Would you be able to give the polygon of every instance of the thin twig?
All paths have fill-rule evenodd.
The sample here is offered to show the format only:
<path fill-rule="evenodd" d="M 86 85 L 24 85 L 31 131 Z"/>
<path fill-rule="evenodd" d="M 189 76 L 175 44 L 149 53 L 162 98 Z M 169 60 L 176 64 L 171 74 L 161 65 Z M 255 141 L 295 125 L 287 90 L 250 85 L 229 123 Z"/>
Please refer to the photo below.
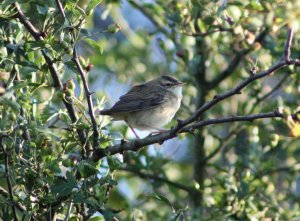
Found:
<path fill-rule="evenodd" d="M 290 54 L 291 54 L 290 50 L 292 42 L 293 36 L 294 31 L 293 28 L 290 28 L 288 33 L 288 37 L 286 43 L 284 52 L 284 56 L 286 63 L 289 63 L 290 61 Z"/>
<path fill-rule="evenodd" d="M 99 137 L 98 126 L 95 117 L 94 112 L 94 108 L 92 100 L 92 93 L 90 92 L 86 78 L 86 73 L 84 73 L 84 71 L 79 61 L 77 53 L 75 46 L 74 45 L 73 54 L 73 59 L 76 65 L 80 75 L 81 79 L 83 83 L 87 101 L 88 105 L 88 107 L 89 115 L 91 119 L 93 131 L 93 148 L 95 149 L 98 147 L 99 143 Z M 89 155 L 88 152 L 87 155 Z"/>
<path fill-rule="evenodd" d="M 1 135 L 0 140 L 0 142 L 1 148 L 3 152 L 4 156 L 4 164 L 5 174 L 8 190 L 10 201 L 10 205 L 12 209 L 14 220 L 14 221 L 18 221 L 15 205 L 15 204 L 13 196 L 13 189 L 12 184 L 10 180 L 9 171 L 9 164 L 8 153 L 6 147 L 3 146 L 3 138 Z"/>
<path fill-rule="evenodd" d="M 59 1 L 61 0 L 55 0 L 57 5 L 58 5 L 59 10 L 62 15 L 65 20 L 66 18 L 66 17 L 64 9 L 61 2 Z"/>
<path fill-rule="evenodd" d="M 230 141 L 231 138 L 235 135 L 236 135 L 236 131 L 235 129 L 233 130 L 223 139 L 222 140 L 219 146 L 207 156 L 203 159 L 201 160 L 201 164 L 205 164 L 218 154 L 223 148 L 225 148 Z"/>
<path fill-rule="evenodd" d="M 199 36 L 204 37 L 217 32 L 233 32 L 233 29 L 231 28 L 227 28 L 219 27 L 215 29 L 210 31 L 204 32 L 191 33 L 187 32 L 183 32 L 183 34 L 194 37 L 198 37 Z"/>
<path fill-rule="evenodd" d="M 248 121 L 250 122 L 257 119 L 270 118 L 284 118 L 284 115 L 276 110 L 277 111 L 272 112 L 256 114 L 251 115 L 239 116 L 235 116 L 225 117 L 213 119 L 209 119 L 197 122 L 190 126 L 185 127 L 179 132 L 187 132 L 191 130 L 197 129 L 197 128 L 209 125 L 221 124 L 225 123 L 243 121 Z"/>
<path fill-rule="evenodd" d="M 143 13 L 143 15 L 147 17 L 157 28 L 159 31 L 166 35 L 170 35 L 169 34 L 168 30 L 163 27 L 153 16 L 153 13 L 149 12 L 144 6 L 139 4 L 139 3 L 134 0 L 129 0 L 128 2 L 134 7 Z"/>
<path fill-rule="evenodd" d="M 71 202 L 73 201 L 69 202 L 68 209 L 67 208 L 67 213 L 66 213 L 64 221 L 68 221 L 71 213 L 73 203 Z"/>
<path fill-rule="evenodd" d="M 276 173 L 283 172 L 294 172 L 299 171 L 298 165 L 296 163 L 295 165 L 289 166 L 284 166 L 276 168 L 260 171 L 256 172 L 255 179 L 260 178 L 264 176 L 269 175 Z"/>
<path fill-rule="evenodd" d="M 129 172 L 139 176 L 140 177 L 144 179 L 156 180 L 157 181 L 165 183 L 171 186 L 173 186 L 179 189 L 181 189 L 185 191 L 190 193 L 198 190 L 190 186 L 189 186 L 175 182 L 163 177 L 158 176 L 158 175 L 146 173 L 140 171 L 132 168 L 126 167 L 122 167 L 117 170 Z"/>

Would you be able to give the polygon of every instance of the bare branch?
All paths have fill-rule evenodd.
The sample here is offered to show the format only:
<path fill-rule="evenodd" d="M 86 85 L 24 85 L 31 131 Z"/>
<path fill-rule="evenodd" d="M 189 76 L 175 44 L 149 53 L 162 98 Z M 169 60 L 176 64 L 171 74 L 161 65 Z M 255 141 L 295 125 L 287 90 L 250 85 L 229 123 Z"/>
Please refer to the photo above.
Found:
<path fill-rule="evenodd" d="M 288 63 L 290 62 L 290 50 L 292 42 L 293 36 L 294 31 L 293 28 L 291 28 L 288 33 L 288 37 L 286 42 L 284 54 L 285 61 Z"/>
<path fill-rule="evenodd" d="M 234 95 L 242 93 L 241 92 L 241 90 L 254 81 L 269 75 L 275 71 L 287 65 L 285 61 L 279 61 L 279 62 L 271 67 L 267 70 L 262 72 L 255 75 L 250 76 L 245 80 L 240 83 L 234 88 L 222 94 L 218 95 L 215 96 L 213 100 L 207 102 L 203 105 L 189 118 L 183 121 L 182 120 L 182 125 L 177 125 L 173 130 L 175 133 L 179 131 L 182 127 L 187 125 L 195 121 L 205 112 L 221 101 L 225 99 Z"/>
<path fill-rule="evenodd" d="M 152 16 L 154 15 L 142 6 L 144 5 L 141 5 L 137 2 L 134 0 L 129 0 L 128 2 L 134 7 L 143 13 L 143 15 L 147 17 L 158 29 L 161 32 L 166 35 L 168 35 L 169 34 L 167 29 L 166 29 Z"/>
<path fill-rule="evenodd" d="M 226 123 L 233 122 L 244 121 L 248 121 L 250 122 L 257 119 L 270 118 L 283 118 L 284 116 L 283 114 L 277 111 L 272 112 L 264 113 L 250 115 L 242 116 L 233 116 L 220 118 L 203 120 L 204 121 L 197 122 L 188 127 L 184 127 L 180 132 L 184 132 L 184 131 L 188 132 L 188 131 L 196 129 L 204 126 L 211 125 Z"/>
<path fill-rule="evenodd" d="M 219 146 L 207 156 L 203 159 L 201 160 L 201 164 L 205 164 L 215 156 L 224 148 L 226 147 L 230 140 L 236 133 L 237 132 L 235 129 L 233 130 L 223 139 L 222 140 Z"/>
<path fill-rule="evenodd" d="M 85 92 L 88 105 L 89 115 L 91 119 L 93 130 L 93 145 L 94 149 L 98 147 L 99 143 L 99 135 L 98 128 L 94 113 L 94 109 L 92 99 L 92 93 L 90 92 L 86 78 L 86 73 L 84 73 L 84 71 L 79 61 L 76 49 L 74 45 L 73 54 L 73 59 L 76 65 L 80 75 L 81 79 L 82 80 Z M 87 155 L 89 155 L 88 153 Z"/>
<path fill-rule="evenodd" d="M 59 1 L 61 0 L 55 0 L 57 5 L 58 5 L 59 10 L 62 15 L 65 20 L 66 18 L 65 11 L 64 10 L 61 2 Z"/>
<path fill-rule="evenodd" d="M 178 131 L 177 127 L 173 128 L 166 132 L 151 136 L 141 139 L 137 139 L 132 141 L 126 142 L 124 141 L 120 144 L 115 145 L 109 147 L 105 149 L 99 149 L 95 151 L 93 156 L 95 161 L 100 159 L 108 155 L 112 155 L 126 151 L 137 151 L 141 148 L 148 145 L 156 143 L 161 143 L 169 139 L 176 137 L 174 133 L 189 133 L 195 130 L 205 126 L 232 122 L 241 121 L 252 121 L 257 119 L 268 118 L 283 118 L 283 114 L 282 114 L 277 111 L 273 111 L 275 112 L 271 112 L 251 115 L 241 116 L 233 116 L 213 119 L 209 119 L 197 122 L 189 126 L 180 126 Z M 178 125 L 183 125 L 183 123 L 179 123 Z"/>
<path fill-rule="evenodd" d="M 297 164 L 293 164 L 295 165 L 287 166 L 283 166 L 276 168 L 270 169 L 259 171 L 256 173 L 255 178 L 257 179 L 267 175 L 269 175 L 281 172 L 287 172 L 289 173 L 294 172 L 298 172 L 299 170 L 299 168 Z"/>
<path fill-rule="evenodd" d="M 211 34 L 218 32 L 233 32 L 233 29 L 231 28 L 225 28 L 221 26 L 217 28 L 216 29 L 205 32 L 199 32 L 195 33 L 183 32 L 183 34 L 194 37 L 199 37 L 197 36 L 205 37 Z"/>
<path fill-rule="evenodd" d="M 189 186 L 175 182 L 163 177 L 153 174 L 145 173 L 140 171 L 133 168 L 126 167 L 122 167 L 122 168 L 117 169 L 119 170 L 129 172 L 130 172 L 137 175 L 142 178 L 145 179 L 153 180 L 165 183 L 171 186 L 173 186 L 179 189 L 185 190 L 185 191 L 190 193 L 196 191 L 200 191 L 190 186 Z"/>

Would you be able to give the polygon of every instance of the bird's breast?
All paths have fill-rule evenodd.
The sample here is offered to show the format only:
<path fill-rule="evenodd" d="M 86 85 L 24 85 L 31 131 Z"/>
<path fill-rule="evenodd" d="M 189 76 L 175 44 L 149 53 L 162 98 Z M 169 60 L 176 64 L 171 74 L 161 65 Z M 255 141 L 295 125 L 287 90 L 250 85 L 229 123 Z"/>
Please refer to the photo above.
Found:
<path fill-rule="evenodd" d="M 170 122 L 178 110 L 180 106 L 181 101 L 181 97 L 174 96 L 174 94 L 169 94 L 164 103 L 161 104 L 154 108 L 147 110 L 140 111 L 130 114 L 129 118 L 128 119 L 128 123 L 132 125 L 134 127 L 143 130 L 151 130 L 154 128 L 161 128 Z"/>

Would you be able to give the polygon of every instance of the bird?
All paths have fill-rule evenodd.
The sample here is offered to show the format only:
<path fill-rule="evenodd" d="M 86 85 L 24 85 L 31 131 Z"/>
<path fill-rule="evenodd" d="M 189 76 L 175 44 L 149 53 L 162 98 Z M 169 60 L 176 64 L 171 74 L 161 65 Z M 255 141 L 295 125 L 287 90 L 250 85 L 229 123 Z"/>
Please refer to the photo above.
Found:
<path fill-rule="evenodd" d="M 115 121 L 120 120 L 125 121 L 135 135 L 138 140 L 139 138 L 134 128 L 141 130 L 163 132 L 167 130 L 161 128 L 171 121 L 180 107 L 182 98 L 182 89 L 184 83 L 178 80 L 174 77 L 170 75 L 163 75 L 147 82 L 133 86 L 126 94 L 122 95 L 119 99 L 111 108 L 99 111 L 100 115 L 110 115 Z"/>

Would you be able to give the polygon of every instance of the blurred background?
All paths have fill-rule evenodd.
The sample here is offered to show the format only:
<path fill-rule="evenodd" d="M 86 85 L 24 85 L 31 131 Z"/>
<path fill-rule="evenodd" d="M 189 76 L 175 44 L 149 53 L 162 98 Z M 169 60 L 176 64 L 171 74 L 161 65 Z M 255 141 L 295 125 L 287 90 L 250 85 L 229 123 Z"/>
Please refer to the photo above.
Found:
<path fill-rule="evenodd" d="M 44 220 L 54 208 L 61 220 L 104 220 L 204 220 L 210 221 L 233 220 L 265 221 L 299 220 L 300 179 L 299 122 L 289 119 L 261 119 L 249 122 L 234 122 L 200 127 L 192 133 L 183 133 L 161 144 L 150 145 L 137 151 L 107 156 L 96 162 L 85 157 L 82 140 L 77 138 L 79 129 L 86 135 L 87 143 L 92 144 L 93 135 L 82 81 L 72 58 L 74 44 L 80 55 L 80 62 L 86 73 L 96 111 L 110 107 L 134 85 L 147 81 L 162 75 L 169 74 L 184 82 L 182 105 L 175 117 L 165 128 L 169 129 L 177 124 L 176 119 L 186 120 L 201 106 L 215 97 L 234 88 L 242 81 L 269 68 L 282 58 L 289 28 L 294 27 L 294 37 L 291 48 L 291 58 L 300 58 L 300 0 L 264 0 L 200 0 L 105 0 L 92 10 L 100 2 L 96 0 L 61 0 L 67 19 L 63 18 L 57 6 L 58 1 L 26 0 L 19 2 L 26 16 L 45 36 L 41 41 L 35 41 L 17 18 L 10 5 L 15 1 L 7 0 L 1 6 L 0 29 L 1 45 L 0 56 L 1 90 L 3 72 L 21 76 L 7 84 L 10 91 L 0 96 L 0 130 L 11 134 L 2 140 L 13 154 L 7 155 L 4 150 L 0 152 L 0 184 L 6 189 L 5 157 L 9 157 L 16 201 L 28 207 L 27 219 Z M 252 82 L 237 95 L 224 99 L 200 116 L 199 120 L 273 112 L 277 109 L 288 116 L 299 111 L 299 66 L 287 66 L 264 78 Z M 134 135 L 124 122 L 113 122 L 109 117 L 96 114 L 96 120 L 99 125 L 99 146 L 104 149 L 125 140 L 135 140 Z M 45 51 L 52 60 L 64 86 L 60 91 L 53 87 L 53 82 L 41 50 Z M 12 220 L 10 200 L 2 191 L 0 195 L 0 217 L 6 214 L 7 220 Z M 65 108 L 69 102 L 73 105 L 78 117 L 74 122 Z M 137 131 L 142 138 L 148 136 L 149 132 Z M 31 135 L 31 140 L 23 138 L 26 131 Z M 20 130 L 10 130 L 14 126 Z"/>

